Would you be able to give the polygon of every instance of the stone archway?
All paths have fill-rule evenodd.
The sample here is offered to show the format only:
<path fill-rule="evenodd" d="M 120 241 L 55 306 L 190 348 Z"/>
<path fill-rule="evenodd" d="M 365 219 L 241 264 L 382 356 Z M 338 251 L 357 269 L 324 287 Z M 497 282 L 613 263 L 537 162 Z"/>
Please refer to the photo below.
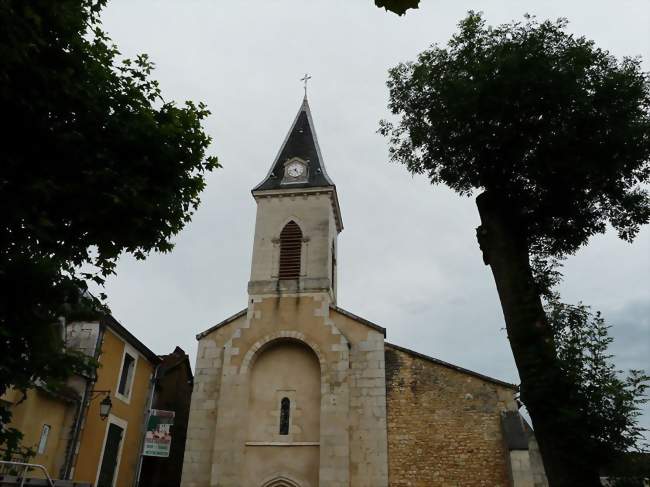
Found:
<path fill-rule="evenodd" d="M 247 428 L 246 444 L 258 453 L 248 452 L 246 463 L 249 470 L 273 459 L 263 470 L 269 469 L 274 472 L 289 472 L 305 474 L 304 468 L 318 463 L 318 458 L 307 460 L 295 451 L 278 451 L 280 443 L 313 443 L 309 450 L 317 449 L 320 439 L 320 418 L 322 406 L 322 395 L 320 363 L 312 348 L 302 341 L 290 339 L 278 339 L 270 342 L 259 350 L 249 369 L 247 384 L 248 390 L 247 421 L 240 426 Z M 275 443 L 273 450 L 260 450 L 254 443 Z M 259 462 L 249 465 L 249 454 L 255 456 L 260 455 Z M 286 468 L 285 462 L 289 462 L 290 468 Z"/>
<path fill-rule="evenodd" d="M 242 363 L 238 372 L 243 375 L 249 372 L 259 354 L 267 347 L 277 341 L 286 340 L 300 342 L 312 351 L 316 356 L 320 365 L 321 373 L 321 379 L 323 383 L 328 384 L 327 375 L 327 363 L 324 356 L 319 347 L 316 343 L 308 339 L 301 331 L 281 330 L 274 333 L 266 335 L 251 346 L 244 356 Z"/>
<path fill-rule="evenodd" d="M 262 487 L 301 487 L 298 483 L 288 478 L 283 476 L 279 476 L 272 479 L 262 484 Z"/>

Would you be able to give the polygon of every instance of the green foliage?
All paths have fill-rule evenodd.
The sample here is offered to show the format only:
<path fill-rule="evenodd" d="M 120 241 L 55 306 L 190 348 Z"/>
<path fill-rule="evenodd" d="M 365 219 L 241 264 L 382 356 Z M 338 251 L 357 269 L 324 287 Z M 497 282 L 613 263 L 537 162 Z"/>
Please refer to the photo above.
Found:
<path fill-rule="evenodd" d="M 389 72 L 389 107 L 397 120 L 381 122 L 379 132 L 389 138 L 391 160 L 405 165 L 411 173 L 427 175 L 432 184 L 445 184 L 463 196 L 476 195 L 482 225 L 476 230 L 485 263 L 491 266 L 499 294 L 513 354 L 522 380 L 521 396 L 532 417 L 550 486 L 598 485 L 598 468 L 607 455 L 638 445 L 640 434 L 637 419 L 649 378 L 641 371 L 633 371 L 624 379 L 613 367 L 606 349 L 611 341 L 601 317 L 584 307 L 561 304 L 552 287 L 562 278 L 557 265 L 610 224 L 629 242 L 650 219 L 650 198 L 645 186 L 650 182 L 650 77 L 641 70 L 641 59 L 625 58 L 619 61 L 587 39 L 566 32 L 567 20 L 539 22 L 527 16 L 524 22 L 487 27 L 480 14 L 470 12 L 445 48 L 434 45 L 419 55 L 416 61 L 400 64 Z M 544 311 L 541 298 L 551 307 Z"/>
<path fill-rule="evenodd" d="M 21 432 L 14 428 L 8 427 L 7 425 L 11 419 L 11 412 L 6 408 L 2 407 L 0 410 L 0 437 L 2 440 L 2 444 L 5 448 L 0 449 L 0 460 L 9 461 L 13 458 L 21 453 L 22 447 L 20 446 L 23 435 Z"/>
<path fill-rule="evenodd" d="M 616 59 L 607 52 L 595 47 L 592 41 L 566 33 L 567 20 L 538 22 L 528 16 L 525 22 L 488 27 L 480 14 L 470 12 L 446 47 L 433 46 L 419 55 L 416 62 L 403 63 L 392 69 L 389 76 L 390 110 L 400 118 L 397 124 L 382 120 L 379 132 L 390 138 L 392 160 L 404 164 L 412 173 L 425 174 L 434 184 L 443 183 L 464 196 L 486 189 L 519 211 L 532 253 L 543 256 L 562 256 L 574 252 L 593 235 L 605 231 L 607 222 L 614 226 L 622 239 L 632 240 L 641 225 L 650 222 L 650 200 L 642 184 L 650 181 L 650 81 L 637 58 Z"/>
<path fill-rule="evenodd" d="M 643 429 L 638 422 L 642 406 L 648 401 L 646 392 L 650 384 L 650 377 L 640 370 L 630 370 L 627 376 L 615 368 L 609 348 L 614 339 L 609 335 L 609 328 L 599 312 L 594 313 L 584 304 L 572 305 L 565 304 L 556 299 L 548 302 L 546 308 L 548 318 L 554 333 L 559 359 L 564 372 L 575 386 L 574 391 L 577 407 L 570 411 L 563 411 L 568 427 L 580 417 L 584 430 L 580 432 L 583 440 L 583 455 L 600 465 L 605 465 L 622 453 L 632 450 L 642 450 L 644 445 Z"/>
<path fill-rule="evenodd" d="M 635 452 L 617 457 L 608 465 L 603 473 L 607 477 L 614 480 L 611 484 L 612 487 L 648 487 L 644 480 L 650 478 L 650 453 L 639 453 Z"/>
<path fill-rule="evenodd" d="M 650 385 L 650 377 L 642 370 L 629 370 L 627 374 L 616 369 L 609 349 L 614 340 L 608 333 L 611 326 L 607 325 L 600 312 L 592 312 L 591 308 L 581 303 L 574 305 L 562 303 L 557 287 L 563 279 L 561 271 L 562 263 L 557 260 L 548 261 L 537 256 L 531 263 L 537 290 L 544 299 L 547 318 L 553 332 L 558 358 L 564 373 L 573 385 L 573 409 L 562 413 L 569 432 L 579 419 L 583 428 L 579 433 L 583 450 L 581 454 L 601 466 L 608 465 L 620 458 L 627 451 L 646 451 L 649 445 L 645 443 L 644 434 L 647 430 L 639 425 L 643 405 L 648 402 L 647 392 Z"/>
<path fill-rule="evenodd" d="M 101 284 L 114 271 L 118 257 L 127 252 L 142 260 L 151 251 L 169 252 L 173 247 L 171 240 L 190 220 L 205 184 L 205 174 L 218 166 L 216 158 L 205 156 L 211 139 L 203 132 L 202 121 L 210 114 L 205 105 L 187 101 L 181 106 L 163 99 L 158 83 L 150 78 L 154 64 L 143 54 L 132 60 L 121 58 L 117 48 L 102 30 L 99 15 L 107 0 L 34 0 L 0 0 L 0 104 L 5 122 L 0 153 L 0 281 L 0 396 L 10 386 L 24 391 L 36 383 L 61 384 L 73 371 L 89 366 L 82 357 L 63 351 L 58 317 L 99 309 L 100 303 L 81 304 L 79 290 L 85 288 L 85 279 Z M 5 426 L 0 431 L 0 445 L 8 439 L 8 433 Z M 9 416 L 2 409 L 1 424 L 6 425 Z"/>
<path fill-rule="evenodd" d="M 31 461 L 36 454 L 36 450 L 32 448 L 27 448 L 18 446 L 18 442 L 14 443 L 11 441 L 7 442 L 8 447 L 4 448 L 0 448 L 0 460 L 7 461 L 12 461 L 24 463 L 31 463 Z M 12 465 L 0 465 L 0 475 L 9 475 L 18 476 L 23 473 L 23 467 L 16 467 Z"/>
<path fill-rule="evenodd" d="M 421 0 L 375 0 L 375 5 L 380 8 L 384 8 L 388 11 L 395 13 L 401 16 L 405 14 L 407 10 L 412 9 L 417 9 Z"/>

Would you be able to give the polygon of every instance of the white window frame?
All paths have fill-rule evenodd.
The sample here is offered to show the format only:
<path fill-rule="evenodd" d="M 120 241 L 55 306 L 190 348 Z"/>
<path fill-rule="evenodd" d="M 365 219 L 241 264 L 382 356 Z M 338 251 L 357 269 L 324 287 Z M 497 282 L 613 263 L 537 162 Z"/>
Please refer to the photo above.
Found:
<path fill-rule="evenodd" d="M 130 404 L 133 388 L 137 371 L 137 366 L 139 358 L 139 355 L 136 350 L 124 341 L 124 348 L 121 360 L 120 368 L 117 376 L 117 380 L 115 388 L 115 397 L 128 404 Z M 133 370 L 127 392 L 126 394 L 121 394 L 119 391 L 120 382 L 125 362 L 125 357 L 127 353 L 134 359 L 133 366 Z"/>
<path fill-rule="evenodd" d="M 98 484 L 108 434 L 110 423 L 114 424 L 123 430 L 122 436 L 118 450 L 117 459 L 113 479 L 112 486 L 115 487 L 119 472 L 123 448 L 126 438 L 128 422 L 116 416 L 109 414 L 109 417 L 107 418 L 105 432 L 98 464 L 97 469 L 96 477 L 94 485 Z"/>
<path fill-rule="evenodd" d="M 38 445 L 37 450 L 37 454 L 40 455 L 44 454 L 46 450 L 50 432 L 52 428 L 49 424 L 43 424 L 42 427 Z"/>

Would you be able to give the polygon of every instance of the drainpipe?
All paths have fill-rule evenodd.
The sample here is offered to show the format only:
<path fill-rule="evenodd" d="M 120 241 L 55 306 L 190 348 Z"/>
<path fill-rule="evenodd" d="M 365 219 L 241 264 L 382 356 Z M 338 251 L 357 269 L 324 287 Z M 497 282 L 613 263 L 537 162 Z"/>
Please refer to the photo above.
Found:
<path fill-rule="evenodd" d="M 82 427 L 92 394 L 92 390 L 97 377 L 93 379 L 87 378 L 83 394 L 81 400 L 78 404 L 78 408 L 73 426 L 73 433 L 66 457 L 64 465 L 61 472 L 62 479 L 71 480 L 72 474 L 77 458 L 77 451 L 80 441 Z M 104 327 L 100 322 L 99 325 L 98 335 L 93 356 L 94 360 L 98 361 L 101 351 L 101 346 L 103 339 L 104 331 Z"/>
<path fill-rule="evenodd" d="M 60 473 L 61 478 L 67 480 L 72 480 L 70 475 L 71 471 L 72 462 L 75 452 L 76 446 L 80 431 L 80 426 L 83 419 L 83 414 L 90 387 L 89 381 L 87 379 L 81 399 L 76 401 L 77 405 L 72 430 L 72 435 L 66 453 L 65 461 Z"/>
<path fill-rule="evenodd" d="M 156 383 L 158 379 L 158 374 L 161 364 L 157 364 L 154 370 L 150 385 L 150 392 L 148 402 L 146 406 L 142 430 L 138 462 L 135 476 L 133 486 L 138 487 L 140 483 L 140 478 L 143 460 L 144 443 L 147 427 L 149 417 L 153 403 Z"/>

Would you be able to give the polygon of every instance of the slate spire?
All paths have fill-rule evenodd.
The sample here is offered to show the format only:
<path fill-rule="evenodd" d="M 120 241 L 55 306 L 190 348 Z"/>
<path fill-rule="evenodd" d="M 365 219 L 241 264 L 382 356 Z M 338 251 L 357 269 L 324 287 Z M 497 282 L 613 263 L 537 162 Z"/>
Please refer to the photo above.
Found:
<path fill-rule="evenodd" d="M 321 187 L 334 187 L 334 184 L 327 174 L 318 143 L 309 105 L 305 96 L 292 125 L 265 179 L 253 189 L 253 191 Z M 307 174 L 304 182 L 287 184 L 285 177 L 285 163 L 298 158 L 307 165 Z"/>

